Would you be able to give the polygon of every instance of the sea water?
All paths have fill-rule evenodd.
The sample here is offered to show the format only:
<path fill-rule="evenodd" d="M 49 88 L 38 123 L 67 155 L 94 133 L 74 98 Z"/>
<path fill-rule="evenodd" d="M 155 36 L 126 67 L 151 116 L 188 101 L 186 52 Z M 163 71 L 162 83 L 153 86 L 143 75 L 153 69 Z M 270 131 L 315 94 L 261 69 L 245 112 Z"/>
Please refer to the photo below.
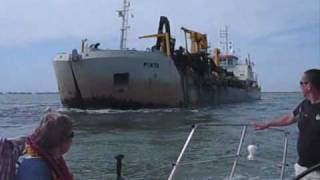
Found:
<path fill-rule="evenodd" d="M 158 179 L 168 179 L 173 164 L 176 160 L 187 138 L 193 124 L 202 123 L 248 123 L 265 120 L 286 113 L 290 113 L 303 98 L 300 93 L 262 93 L 262 100 L 251 102 L 220 105 L 211 107 L 191 108 L 120 110 L 107 109 L 99 110 L 84 110 L 63 108 L 60 102 L 58 94 L 0 94 L 0 137 L 7 137 L 12 138 L 30 134 L 39 121 L 41 116 L 47 108 L 67 114 L 76 120 L 75 135 L 71 149 L 65 156 L 66 160 L 75 179 L 93 180 L 108 179 L 116 179 L 116 161 L 114 157 L 119 154 L 124 154 L 122 173 L 125 178 L 134 180 L 143 179 L 149 180 Z M 236 154 L 241 134 L 242 127 L 214 127 L 210 126 L 197 129 L 192 138 L 191 142 L 181 160 L 181 164 L 186 164 L 178 167 L 174 179 L 189 180 L 225 179 L 229 176 L 235 157 L 224 158 Z M 235 179 L 278 179 L 280 175 L 284 137 L 282 133 L 269 130 L 255 131 L 249 126 L 235 173 Z M 297 159 L 296 146 L 297 132 L 297 126 L 295 124 L 283 128 L 290 132 L 285 173 L 287 179 L 293 178 L 293 165 Z M 248 161 L 247 145 L 253 145 L 257 147 L 255 160 Z"/>

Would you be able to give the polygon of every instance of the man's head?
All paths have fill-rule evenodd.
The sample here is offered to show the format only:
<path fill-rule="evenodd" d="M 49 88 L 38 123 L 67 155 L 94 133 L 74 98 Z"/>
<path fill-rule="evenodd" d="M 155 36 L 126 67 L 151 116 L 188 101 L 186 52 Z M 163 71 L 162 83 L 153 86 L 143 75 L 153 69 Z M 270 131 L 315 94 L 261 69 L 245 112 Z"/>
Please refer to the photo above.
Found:
<path fill-rule="evenodd" d="M 305 70 L 304 74 L 301 79 L 300 84 L 303 95 L 306 97 L 311 93 L 318 92 L 320 92 L 320 69 L 310 69 L 306 71 Z"/>
<path fill-rule="evenodd" d="M 56 150 L 60 151 L 58 153 L 62 155 L 64 153 L 68 151 L 73 135 L 72 127 L 73 125 L 72 120 L 69 116 L 65 115 L 55 112 L 49 112 L 44 115 L 41 119 L 40 123 L 33 133 L 33 135 L 35 139 L 36 144 L 40 147 L 49 151 Z"/>

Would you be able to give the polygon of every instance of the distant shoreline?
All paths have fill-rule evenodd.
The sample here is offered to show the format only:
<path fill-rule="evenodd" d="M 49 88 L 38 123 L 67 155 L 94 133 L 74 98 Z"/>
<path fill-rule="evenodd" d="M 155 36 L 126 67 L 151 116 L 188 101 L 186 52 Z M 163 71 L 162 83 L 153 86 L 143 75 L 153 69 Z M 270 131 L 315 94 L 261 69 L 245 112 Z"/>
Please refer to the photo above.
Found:
<path fill-rule="evenodd" d="M 264 93 L 300 93 L 300 91 L 263 91 L 265 92 L 261 92 Z"/>
<path fill-rule="evenodd" d="M 0 92 L 0 94 L 4 94 L 19 95 L 23 95 L 34 94 L 38 95 L 45 94 L 58 94 L 58 92 Z"/>

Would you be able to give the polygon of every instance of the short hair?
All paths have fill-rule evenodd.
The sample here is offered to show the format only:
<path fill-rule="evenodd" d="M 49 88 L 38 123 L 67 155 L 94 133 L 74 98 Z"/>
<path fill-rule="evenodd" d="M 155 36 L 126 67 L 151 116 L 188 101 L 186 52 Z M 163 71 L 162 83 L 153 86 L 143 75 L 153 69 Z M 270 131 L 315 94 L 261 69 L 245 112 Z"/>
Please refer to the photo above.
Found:
<path fill-rule="evenodd" d="M 310 69 L 304 72 L 304 75 L 305 73 L 307 79 L 316 89 L 320 90 L 320 69 Z"/>
<path fill-rule="evenodd" d="M 50 112 L 45 114 L 44 114 L 41 119 L 40 123 L 35 130 L 33 134 L 34 139 L 35 137 L 35 142 L 38 146 L 47 150 L 50 150 L 56 147 L 57 147 L 65 141 L 70 138 L 70 135 L 72 135 L 72 131 L 73 121 L 69 116 L 59 113 L 55 112 Z"/>

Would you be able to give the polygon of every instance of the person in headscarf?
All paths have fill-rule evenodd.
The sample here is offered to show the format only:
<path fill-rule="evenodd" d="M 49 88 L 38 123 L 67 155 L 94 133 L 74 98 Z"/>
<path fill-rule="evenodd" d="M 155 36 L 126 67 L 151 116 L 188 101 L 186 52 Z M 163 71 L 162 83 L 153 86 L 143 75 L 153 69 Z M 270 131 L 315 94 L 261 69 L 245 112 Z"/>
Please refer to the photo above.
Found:
<path fill-rule="evenodd" d="M 16 176 L 16 180 L 73 180 L 73 177 L 68 168 L 64 160 L 63 156 L 69 149 L 71 145 L 74 134 L 72 128 L 73 130 L 73 124 L 72 120 L 69 116 L 65 115 L 55 112 L 49 112 L 44 115 L 41 120 L 39 124 L 31 135 L 26 138 L 25 150 L 25 154 L 22 158 L 21 164 L 19 165 Z"/>

